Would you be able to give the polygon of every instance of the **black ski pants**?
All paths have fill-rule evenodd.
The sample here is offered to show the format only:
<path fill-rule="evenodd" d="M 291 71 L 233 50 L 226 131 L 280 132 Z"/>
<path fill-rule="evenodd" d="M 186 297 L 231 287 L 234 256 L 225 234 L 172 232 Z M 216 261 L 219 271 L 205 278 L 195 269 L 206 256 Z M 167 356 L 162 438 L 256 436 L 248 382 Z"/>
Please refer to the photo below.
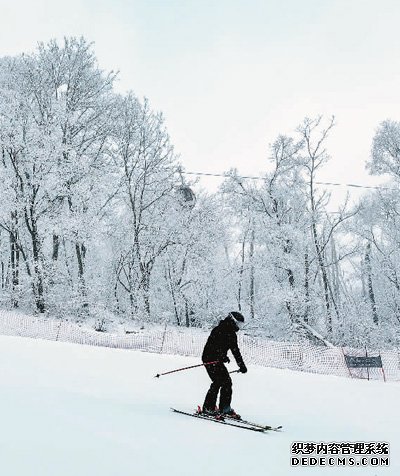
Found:
<path fill-rule="evenodd" d="M 203 406 L 203 410 L 210 410 L 214 412 L 218 395 L 220 391 L 219 409 L 221 411 L 230 406 L 232 397 L 232 381 L 227 369 L 223 363 L 219 363 L 205 366 L 207 372 L 212 381 L 211 385 L 207 393 Z"/>

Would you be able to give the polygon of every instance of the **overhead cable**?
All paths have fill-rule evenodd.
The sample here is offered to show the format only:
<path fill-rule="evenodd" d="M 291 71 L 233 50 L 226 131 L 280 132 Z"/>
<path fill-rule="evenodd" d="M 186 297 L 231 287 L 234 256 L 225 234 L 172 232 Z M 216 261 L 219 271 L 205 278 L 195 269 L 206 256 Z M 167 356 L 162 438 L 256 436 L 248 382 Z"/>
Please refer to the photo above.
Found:
<path fill-rule="evenodd" d="M 183 170 L 179 172 L 187 175 L 204 176 L 226 178 L 231 178 L 233 177 L 242 179 L 259 180 L 265 180 L 266 177 L 258 176 L 247 176 L 237 175 L 233 176 L 229 174 L 207 173 L 203 172 L 199 172 L 183 171 Z M 370 186 L 358 184 L 347 183 L 325 182 L 315 181 L 314 183 L 319 185 L 334 186 L 340 186 L 357 188 L 366 189 L 385 190 L 394 191 L 399 191 L 399 189 L 387 187 L 377 186 Z"/>

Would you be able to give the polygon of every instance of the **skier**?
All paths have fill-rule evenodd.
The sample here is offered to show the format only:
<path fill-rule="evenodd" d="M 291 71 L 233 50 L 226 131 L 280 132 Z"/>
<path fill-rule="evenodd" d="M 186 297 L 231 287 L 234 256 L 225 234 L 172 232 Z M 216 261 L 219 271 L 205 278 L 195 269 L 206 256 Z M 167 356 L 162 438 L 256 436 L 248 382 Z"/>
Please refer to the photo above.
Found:
<path fill-rule="evenodd" d="M 205 365 L 206 370 L 212 382 L 204 401 L 202 412 L 206 414 L 216 415 L 216 403 L 219 391 L 220 392 L 219 409 L 220 413 L 239 419 L 241 417 L 230 407 L 232 396 L 232 382 L 227 369 L 223 363 L 230 361 L 226 354 L 230 349 L 239 367 L 240 372 L 246 373 L 247 369 L 240 352 L 238 346 L 236 333 L 244 323 L 244 317 L 240 312 L 233 311 L 212 330 L 204 348 L 202 356 L 203 363 L 218 361 L 217 363 L 210 365 Z"/>

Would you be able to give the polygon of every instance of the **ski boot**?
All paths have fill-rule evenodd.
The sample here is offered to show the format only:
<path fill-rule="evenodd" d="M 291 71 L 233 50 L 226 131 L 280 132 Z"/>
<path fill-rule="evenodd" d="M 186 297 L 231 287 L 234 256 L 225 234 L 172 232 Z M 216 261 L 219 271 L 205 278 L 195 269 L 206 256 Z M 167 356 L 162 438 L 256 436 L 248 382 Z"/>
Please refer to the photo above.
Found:
<path fill-rule="evenodd" d="M 237 420 L 241 420 L 241 416 L 238 414 L 229 406 L 229 407 L 224 408 L 221 413 L 222 416 L 224 416 Z"/>
<path fill-rule="evenodd" d="M 202 409 L 199 405 L 196 413 L 200 415 L 210 417 L 215 419 L 219 419 L 223 420 L 223 416 L 221 414 L 218 410 L 218 408 L 216 408 L 213 410 L 204 408 Z"/>

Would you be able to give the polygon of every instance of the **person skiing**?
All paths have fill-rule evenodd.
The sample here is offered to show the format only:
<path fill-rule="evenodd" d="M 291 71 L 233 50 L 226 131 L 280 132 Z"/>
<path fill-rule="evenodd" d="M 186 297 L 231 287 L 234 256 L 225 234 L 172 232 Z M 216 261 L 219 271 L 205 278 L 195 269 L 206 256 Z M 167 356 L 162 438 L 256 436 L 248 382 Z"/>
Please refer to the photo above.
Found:
<path fill-rule="evenodd" d="M 246 373 L 247 369 L 242 357 L 238 346 L 236 334 L 244 322 L 244 316 L 239 312 L 233 311 L 213 329 L 205 345 L 202 356 L 203 363 L 218 361 L 217 363 L 210 365 L 205 365 L 206 370 L 212 381 L 211 385 L 206 395 L 202 410 L 203 413 L 213 415 L 217 414 L 216 409 L 216 403 L 219 391 L 220 392 L 219 409 L 220 413 L 239 419 L 241 417 L 231 408 L 232 390 L 232 381 L 228 371 L 224 363 L 231 361 L 227 355 L 228 350 L 230 349 L 239 367 L 240 373 Z"/>

